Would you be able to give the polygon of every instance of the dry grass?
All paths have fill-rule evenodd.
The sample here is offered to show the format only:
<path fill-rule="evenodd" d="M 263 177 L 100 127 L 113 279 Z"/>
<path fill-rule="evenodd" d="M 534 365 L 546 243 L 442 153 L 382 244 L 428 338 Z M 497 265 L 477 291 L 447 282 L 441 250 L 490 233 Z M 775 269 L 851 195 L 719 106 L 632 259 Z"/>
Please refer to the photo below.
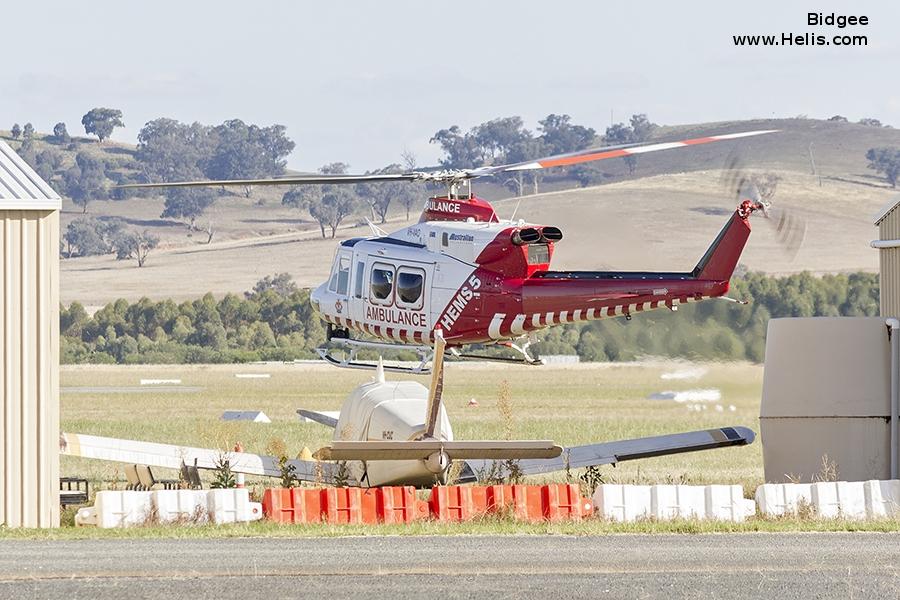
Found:
<path fill-rule="evenodd" d="M 410 524 L 346 525 L 313 524 L 301 525 L 283 525 L 267 521 L 228 525 L 210 525 L 187 522 L 178 526 L 148 524 L 144 526 L 116 529 L 107 529 L 64 527 L 50 530 L 0 528 L 0 539 L 28 539 L 67 540 L 109 538 L 129 539 L 144 538 L 166 538 L 171 539 L 261 537 L 274 538 L 367 536 L 476 535 L 566 535 L 571 536 L 633 534 L 690 534 L 792 532 L 829 532 L 846 531 L 869 532 L 895 532 L 900 530 L 900 521 L 893 519 L 854 521 L 842 519 L 817 519 L 798 517 L 771 519 L 754 518 L 741 523 L 692 520 L 657 521 L 647 520 L 630 523 L 620 523 L 594 519 L 571 522 L 549 522 L 529 523 L 516 521 L 503 514 L 459 523 L 424 521 Z"/>

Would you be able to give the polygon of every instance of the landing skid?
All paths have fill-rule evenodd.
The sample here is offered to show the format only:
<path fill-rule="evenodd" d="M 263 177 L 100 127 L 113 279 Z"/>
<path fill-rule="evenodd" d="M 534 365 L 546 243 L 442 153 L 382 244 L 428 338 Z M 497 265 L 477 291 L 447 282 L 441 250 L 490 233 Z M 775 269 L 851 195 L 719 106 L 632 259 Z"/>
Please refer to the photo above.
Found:
<path fill-rule="evenodd" d="M 420 363 L 416 366 L 408 367 L 385 364 L 383 366 L 384 371 L 421 375 L 431 374 L 431 362 L 434 350 L 428 346 L 415 346 L 403 344 L 395 344 L 383 342 L 364 341 L 345 338 L 331 337 L 331 343 L 339 346 L 343 346 L 345 350 L 343 357 L 334 356 L 331 352 L 331 348 L 323 347 L 315 349 L 319 356 L 330 364 L 342 368 L 369 370 L 377 368 L 377 364 L 359 361 L 356 357 L 359 350 L 367 349 L 376 350 L 402 350 L 415 352 L 418 356 Z"/>
<path fill-rule="evenodd" d="M 432 347 L 421 345 L 417 346 L 384 342 L 366 341 L 331 336 L 330 342 L 335 345 L 344 347 L 345 353 L 341 358 L 331 353 L 332 348 L 322 347 L 315 349 L 320 357 L 330 364 L 342 368 L 369 370 L 377 369 L 377 364 L 356 360 L 358 350 L 368 349 L 380 351 L 393 350 L 413 351 L 418 355 L 419 365 L 408 367 L 384 364 L 383 371 L 421 375 L 431 374 L 431 364 L 434 351 Z M 522 358 L 516 358 L 462 353 L 456 348 L 452 348 L 445 354 L 460 360 L 471 360 L 540 366 L 544 364 L 542 360 L 533 358 L 528 351 L 530 341 L 520 345 L 510 342 L 503 342 L 498 344 L 516 351 Z"/>
<path fill-rule="evenodd" d="M 522 358 L 512 358 L 484 355 L 465 354 L 459 352 L 455 347 L 450 350 L 451 355 L 462 360 L 474 360 L 496 362 L 511 364 L 523 364 L 531 366 L 540 366 L 545 363 L 540 359 L 536 359 L 530 355 L 528 349 L 530 345 L 530 341 L 520 345 L 510 342 L 505 342 L 497 344 L 509 348 L 520 354 Z"/>

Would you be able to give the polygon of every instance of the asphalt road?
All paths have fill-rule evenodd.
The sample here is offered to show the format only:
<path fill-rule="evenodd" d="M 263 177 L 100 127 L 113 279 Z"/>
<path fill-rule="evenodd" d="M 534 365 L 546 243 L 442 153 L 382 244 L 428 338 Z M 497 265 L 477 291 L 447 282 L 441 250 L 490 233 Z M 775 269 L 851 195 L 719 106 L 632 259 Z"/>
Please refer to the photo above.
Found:
<path fill-rule="evenodd" d="M 482 598 L 486 597 L 617 598 L 900 598 L 900 534 L 841 533 L 837 534 L 623 535 L 596 537 L 532 536 L 384 537 L 311 539 L 129 540 L 51 541 L 0 540 L 0 598 L 114 598 L 189 597 L 196 598 L 387 597 Z"/>

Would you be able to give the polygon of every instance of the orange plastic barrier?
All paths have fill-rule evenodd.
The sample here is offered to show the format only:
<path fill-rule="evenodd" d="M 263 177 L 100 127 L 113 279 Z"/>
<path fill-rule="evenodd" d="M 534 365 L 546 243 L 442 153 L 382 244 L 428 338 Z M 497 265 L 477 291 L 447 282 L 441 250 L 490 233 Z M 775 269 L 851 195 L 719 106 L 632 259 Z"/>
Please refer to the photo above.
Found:
<path fill-rule="evenodd" d="M 376 489 L 354 487 L 338 488 L 331 487 L 322 489 L 322 509 L 327 523 L 334 524 L 373 524 L 377 522 L 377 514 Z"/>
<path fill-rule="evenodd" d="M 493 485 L 488 487 L 488 510 L 493 513 L 504 513 L 508 511 L 513 517 L 520 520 L 535 521 L 543 520 L 544 516 L 542 493 L 542 487 L 534 485 Z"/>
<path fill-rule="evenodd" d="M 543 511 L 543 517 L 551 521 L 576 520 L 591 516 L 593 512 L 593 504 L 591 500 L 581 497 L 579 484 L 550 484 L 542 487 L 541 492 Z"/>
<path fill-rule="evenodd" d="M 265 517 L 276 522 L 288 524 L 315 523 L 322 521 L 321 489 L 303 488 L 269 488 L 264 491 L 262 504 Z"/>
<path fill-rule="evenodd" d="M 376 488 L 376 512 L 379 522 L 390 523 L 399 523 L 410 522 L 428 517 L 428 503 L 417 499 L 415 486 L 404 486 L 402 487 L 384 487 Z"/>
<path fill-rule="evenodd" d="M 370 488 L 270 488 L 265 490 L 262 504 L 265 517 L 280 523 L 292 524 L 324 522 L 335 524 L 407 523 L 426 518 L 430 512 L 432 518 L 443 521 L 465 521 L 490 513 L 508 513 L 516 519 L 527 521 L 548 521 L 578 520 L 593 515 L 593 506 L 591 500 L 581 497 L 579 484 L 550 484 L 544 485 L 434 486 L 428 503 L 418 500 L 414 486 Z"/>
<path fill-rule="evenodd" d="M 434 519 L 445 521 L 462 521 L 474 518 L 486 513 L 488 509 L 487 496 L 487 487 L 479 486 L 434 486 L 432 490 L 429 503 L 431 514 Z"/>

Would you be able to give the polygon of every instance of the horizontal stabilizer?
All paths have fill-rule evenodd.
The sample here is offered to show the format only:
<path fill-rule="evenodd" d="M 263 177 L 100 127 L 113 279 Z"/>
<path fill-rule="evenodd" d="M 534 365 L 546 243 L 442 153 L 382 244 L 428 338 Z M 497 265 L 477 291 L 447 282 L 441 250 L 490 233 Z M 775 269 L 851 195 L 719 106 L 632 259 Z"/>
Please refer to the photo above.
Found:
<path fill-rule="evenodd" d="M 305 418 L 331 428 L 337 428 L 337 419 L 329 415 L 313 411 L 302 409 L 298 409 L 296 413 Z"/>
<path fill-rule="evenodd" d="M 323 460 L 357 460 L 364 461 L 387 460 L 408 460 L 425 459 L 437 452 L 443 451 L 449 458 L 462 460 L 477 459 L 497 460 L 506 459 L 543 459 L 559 457 L 562 451 L 561 447 L 548 440 L 502 441 L 498 440 L 476 441 L 450 441 L 427 440 L 423 441 L 334 441 L 331 446 L 323 447 L 315 453 L 316 458 Z"/>
<path fill-rule="evenodd" d="M 203 469 L 216 469 L 223 456 L 229 460 L 232 472 L 260 476 L 281 477 L 282 472 L 275 457 L 242 452 L 226 452 L 216 450 L 70 433 L 60 433 L 60 453 L 65 455 L 166 468 L 179 469 L 183 463 Z M 333 483 L 336 465 L 298 459 L 287 462 L 294 467 L 293 476 L 302 481 Z"/>
<path fill-rule="evenodd" d="M 633 439 L 578 446 L 567 448 L 556 458 L 540 460 L 523 460 L 517 464 L 522 475 L 531 475 L 608 464 L 644 458 L 733 446 L 750 445 L 756 437 L 753 431 L 745 427 L 723 427 L 714 429 Z M 460 478 L 461 482 L 479 481 L 481 473 L 490 473 L 496 477 L 496 468 L 504 469 L 503 464 L 495 467 L 490 460 L 468 460 Z"/>

